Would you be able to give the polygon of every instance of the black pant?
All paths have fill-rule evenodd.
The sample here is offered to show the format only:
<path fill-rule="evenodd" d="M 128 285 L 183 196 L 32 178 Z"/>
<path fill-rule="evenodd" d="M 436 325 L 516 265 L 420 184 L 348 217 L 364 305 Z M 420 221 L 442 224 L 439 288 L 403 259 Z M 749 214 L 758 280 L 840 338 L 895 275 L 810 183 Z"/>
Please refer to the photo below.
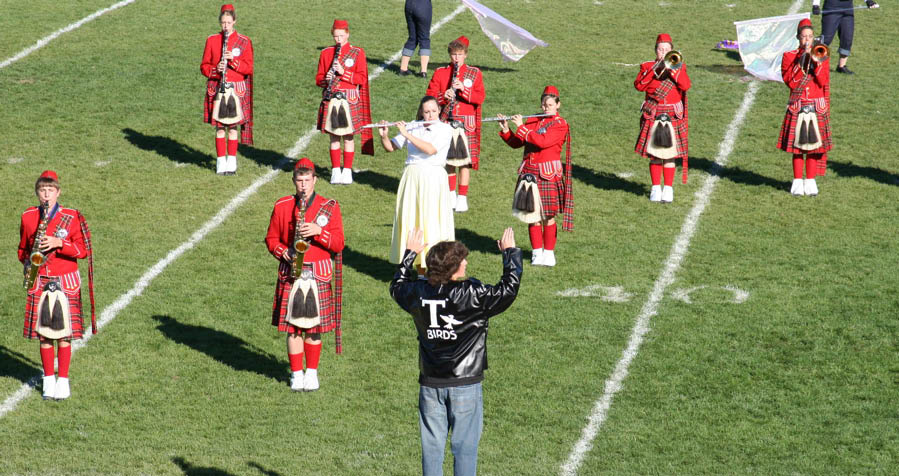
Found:
<path fill-rule="evenodd" d="M 432 16 L 432 6 L 430 0 L 406 0 L 405 5 L 405 14 L 408 31 L 408 38 L 403 48 L 403 56 L 411 56 L 417 45 L 419 48 L 419 54 L 423 56 L 430 56 L 431 51 L 430 46 L 430 31 Z"/>
<path fill-rule="evenodd" d="M 829 46 L 833 39 L 836 33 L 839 37 L 839 54 L 842 56 L 849 56 L 852 44 L 854 31 L 854 16 L 851 12 L 839 12 L 822 15 L 822 30 L 823 42 Z"/>

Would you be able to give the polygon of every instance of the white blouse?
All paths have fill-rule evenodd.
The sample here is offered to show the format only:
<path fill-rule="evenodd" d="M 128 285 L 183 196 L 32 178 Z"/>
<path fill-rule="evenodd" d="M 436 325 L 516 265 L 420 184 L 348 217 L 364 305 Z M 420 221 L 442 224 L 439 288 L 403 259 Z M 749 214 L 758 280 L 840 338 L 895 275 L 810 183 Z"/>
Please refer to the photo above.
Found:
<path fill-rule="evenodd" d="M 396 149 L 400 149 L 407 145 L 407 156 L 405 165 L 418 164 L 438 166 L 442 167 L 446 165 L 446 157 L 452 138 L 452 127 L 446 123 L 438 122 L 425 126 L 411 126 L 407 130 L 411 135 L 431 144 L 437 151 L 434 155 L 429 155 L 423 152 L 411 142 L 401 135 L 397 135 L 391 141 Z"/>

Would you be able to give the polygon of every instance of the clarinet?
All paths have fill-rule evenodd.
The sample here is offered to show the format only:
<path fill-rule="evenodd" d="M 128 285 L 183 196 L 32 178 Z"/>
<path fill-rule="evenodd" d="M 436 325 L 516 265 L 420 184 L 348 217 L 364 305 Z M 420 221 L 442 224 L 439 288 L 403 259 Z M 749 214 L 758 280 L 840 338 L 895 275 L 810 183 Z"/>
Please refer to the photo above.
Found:
<path fill-rule="evenodd" d="M 341 46 L 338 42 L 334 47 L 334 55 L 331 66 L 330 71 L 334 73 L 325 91 L 324 100 L 330 100 L 334 95 L 334 89 L 338 85 L 339 81 L 339 76 L 337 75 L 335 66 L 339 63 L 339 57 Z"/>
<path fill-rule="evenodd" d="M 28 259 L 25 264 L 24 288 L 30 289 L 36 280 L 39 268 L 46 262 L 46 256 L 40 250 L 40 243 L 45 235 L 50 219 L 49 206 L 43 202 L 40 206 L 40 210 L 43 217 L 39 224 L 36 232 L 32 249 Z"/>
<path fill-rule="evenodd" d="M 453 111 L 455 107 L 456 103 L 456 98 L 458 94 L 458 90 L 454 90 L 455 94 L 453 98 L 449 103 L 447 107 L 446 120 L 448 122 L 452 122 L 453 118 Z M 452 63 L 452 73 L 449 84 L 451 87 L 458 74 L 459 69 L 459 65 L 456 63 Z"/>
<path fill-rule="evenodd" d="M 218 93 L 224 94 L 226 88 L 227 62 L 225 62 L 225 67 L 221 74 L 221 78 L 219 84 Z M 223 37 L 221 57 L 221 61 L 224 61 L 228 41 L 230 34 L 223 31 Z"/>
<path fill-rule="evenodd" d="M 299 217 L 295 220 L 294 241 L 293 247 L 294 253 L 291 263 L 291 275 L 294 279 L 299 278 L 302 270 L 303 257 L 310 245 L 301 235 L 300 228 L 304 221 L 307 206 L 305 192 L 302 192 L 298 198 L 299 204 Z"/>

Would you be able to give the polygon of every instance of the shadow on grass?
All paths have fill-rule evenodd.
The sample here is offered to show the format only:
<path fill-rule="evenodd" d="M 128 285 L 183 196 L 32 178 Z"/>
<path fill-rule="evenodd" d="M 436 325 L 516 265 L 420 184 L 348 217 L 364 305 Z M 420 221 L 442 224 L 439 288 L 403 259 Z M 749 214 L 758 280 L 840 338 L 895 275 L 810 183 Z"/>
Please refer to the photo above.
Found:
<path fill-rule="evenodd" d="M 368 275 L 374 279 L 385 283 L 391 280 L 396 270 L 396 265 L 390 263 L 387 259 L 373 256 L 357 251 L 349 247 L 345 247 L 343 251 L 343 261 L 344 265 L 353 269 L 358 272 Z"/>
<path fill-rule="evenodd" d="M 399 184 L 399 179 L 393 176 L 386 175 L 372 170 L 365 171 L 353 174 L 353 181 L 370 186 L 375 189 L 384 191 L 394 195 L 397 192 Z M 390 199 L 391 209 L 395 202 L 395 198 Z"/>
<path fill-rule="evenodd" d="M 286 374 L 283 362 L 269 354 L 253 349 L 250 344 L 239 338 L 227 333 L 206 327 L 181 323 L 169 316 L 161 315 L 154 315 L 153 319 L 159 321 L 158 329 L 170 340 L 190 347 L 207 355 L 217 361 L 229 366 L 235 370 L 253 372 L 277 381 L 286 380 Z"/>
<path fill-rule="evenodd" d="M 841 162 L 832 160 L 828 160 L 828 167 L 842 177 L 864 177 L 874 181 L 889 185 L 895 186 L 899 185 L 899 175 L 880 168 L 856 165 L 851 162 Z"/>
<path fill-rule="evenodd" d="M 0 366 L 0 377 L 10 377 L 24 383 L 30 380 L 39 374 L 42 375 L 42 370 L 38 363 L 28 358 L 24 355 L 18 352 L 9 349 L 0 345 L 0 362 L 3 362 Z"/>
<path fill-rule="evenodd" d="M 739 184 L 754 186 L 767 186 L 779 190 L 788 190 L 792 182 L 774 179 L 739 167 L 728 166 L 722 167 L 710 159 L 699 157 L 689 157 L 689 167 L 702 170 L 711 175 L 716 175 L 723 179 L 731 181 Z"/>
<path fill-rule="evenodd" d="M 465 228 L 456 228 L 455 233 L 455 239 L 462 242 L 469 250 L 487 253 L 498 253 L 497 238 L 489 237 L 470 230 Z"/>
<path fill-rule="evenodd" d="M 187 462 L 181 457 L 173 457 L 172 460 L 181 470 L 186 476 L 236 476 L 231 473 L 217 468 L 197 466 L 191 464 Z"/>
<path fill-rule="evenodd" d="M 266 476 L 283 476 L 282 473 L 272 470 L 268 470 L 263 467 L 259 464 L 251 461 L 246 464 L 251 467 L 256 469 L 262 474 Z"/>
<path fill-rule="evenodd" d="M 572 176 L 576 179 L 602 190 L 619 190 L 631 193 L 640 196 L 648 194 L 649 190 L 645 185 L 630 181 L 609 173 L 596 171 L 576 164 L 572 164 Z"/>

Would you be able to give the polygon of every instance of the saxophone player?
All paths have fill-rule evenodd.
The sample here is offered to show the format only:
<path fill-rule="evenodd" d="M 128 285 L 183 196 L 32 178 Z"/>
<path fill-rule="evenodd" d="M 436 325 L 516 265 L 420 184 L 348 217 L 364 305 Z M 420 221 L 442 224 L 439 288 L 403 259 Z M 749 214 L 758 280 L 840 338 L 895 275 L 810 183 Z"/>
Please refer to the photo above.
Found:
<path fill-rule="evenodd" d="M 280 198 L 274 205 L 265 241 L 269 252 L 280 262 L 273 305 L 272 323 L 279 331 L 287 334 L 287 348 L 291 374 L 290 388 L 295 391 L 312 391 L 319 389 L 318 370 L 322 345 L 321 334 L 335 331 L 335 351 L 341 354 L 342 262 L 342 251 L 344 247 L 344 235 L 340 207 L 336 200 L 327 199 L 314 193 L 318 177 L 311 159 L 303 158 L 294 165 L 293 178 L 296 194 Z M 309 245 L 298 254 L 295 248 L 298 233 Z M 304 354 L 306 366 L 305 373 L 303 364 Z"/>
<path fill-rule="evenodd" d="M 28 208 L 21 216 L 18 258 L 26 267 L 27 292 L 23 334 L 26 339 L 38 339 L 43 371 L 43 398 L 60 400 L 70 398 L 69 372 L 71 353 L 71 340 L 83 338 L 83 323 L 81 299 L 81 279 L 77 259 L 92 258 L 90 233 L 83 215 L 76 209 L 61 207 L 58 201 L 60 190 L 58 175 L 53 170 L 47 170 L 40 175 L 35 184 L 35 191 L 41 206 Z M 92 260 L 90 261 L 89 284 L 90 296 L 93 304 Z M 58 373 L 54 368 L 54 359 L 58 359 Z M 93 329 L 97 331 L 92 308 Z"/>

